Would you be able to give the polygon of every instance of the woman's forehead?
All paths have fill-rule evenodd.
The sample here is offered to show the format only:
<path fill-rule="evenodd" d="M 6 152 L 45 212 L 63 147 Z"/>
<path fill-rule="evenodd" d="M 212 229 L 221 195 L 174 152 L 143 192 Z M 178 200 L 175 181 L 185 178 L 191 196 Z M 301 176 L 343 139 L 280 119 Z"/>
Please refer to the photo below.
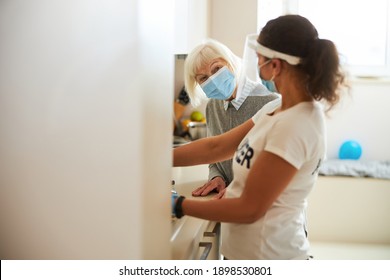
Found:
<path fill-rule="evenodd" d="M 210 60 L 206 62 L 205 60 L 201 65 L 200 64 L 197 68 L 195 72 L 195 73 L 199 73 L 208 72 L 213 66 L 218 65 L 227 65 L 227 63 L 224 59 L 220 58 L 216 58 L 211 60 Z"/>

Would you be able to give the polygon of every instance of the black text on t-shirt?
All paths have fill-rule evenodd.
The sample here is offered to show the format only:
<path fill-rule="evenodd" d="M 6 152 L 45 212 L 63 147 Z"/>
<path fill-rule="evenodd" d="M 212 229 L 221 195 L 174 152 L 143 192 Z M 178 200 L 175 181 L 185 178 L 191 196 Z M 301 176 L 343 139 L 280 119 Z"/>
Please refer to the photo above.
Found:
<path fill-rule="evenodd" d="M 248 140 L 247 140 L 240 146 L 239 146 L 236 152 L 236 156 L 235 159 L 237 163 L 243 166 L 246 162 L 246 168 L 249 169 L 250 167 L 250 163 L 252 156 L 253 158 L 254 151 L 250 146 L 248 142 Z"/>

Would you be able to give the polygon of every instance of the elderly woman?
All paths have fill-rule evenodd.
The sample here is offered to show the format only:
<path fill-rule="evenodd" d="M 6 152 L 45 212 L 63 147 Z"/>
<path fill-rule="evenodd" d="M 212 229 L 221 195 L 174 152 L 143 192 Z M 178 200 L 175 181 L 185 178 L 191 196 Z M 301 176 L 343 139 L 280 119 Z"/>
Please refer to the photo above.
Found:
<path fill-rule="evenodd" d="M 241 59 L 234 55 L 230 49 L 216 40 L 208 39 L 203 43 L 194 48 L 186 58 L 184 71 L 185 87 L 193 105 L 196 106 L 206 97 L 210 98 L 206 107 L 206 117 L 208 132 L 208 136 L 215 136 L 226 132 L 248 120 L 260 110 L 264 105 L 273 100 L 279 98 L 278 94 L 270 92 L 261 82 L 258 78 L 253 80 L 239 75 L 241 74 L 246 75 L 242 67 Z M 212 191 L 218 192 L 217 198 L 222 197 L 226 188 L 233 179 L 232 164 L 232 159 L 214 163 L 209 165 L 209 180 L 203 185 L 193 191 L 193 196 L 203 196 L 208 194 Z"/>

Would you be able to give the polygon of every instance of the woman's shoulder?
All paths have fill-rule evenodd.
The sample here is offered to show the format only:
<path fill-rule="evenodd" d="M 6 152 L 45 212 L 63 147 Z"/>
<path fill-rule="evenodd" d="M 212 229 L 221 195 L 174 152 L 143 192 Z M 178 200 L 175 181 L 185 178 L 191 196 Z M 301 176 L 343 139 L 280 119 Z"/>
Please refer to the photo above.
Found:
<path fill-rule="evenodd" d="M 270 114 L 280 107 L 281 103 L 281 98 L 277 98 L 270 101 L 263 106 L 262 107 L 253 117 L 252 119 L 255 124 L 263 115 Z"/>
<path fill-rule="evenodd" d="M 277 126 L 283 130 L 287 132 L 288 130 L 291 134 L 304 135 L 309 134 L 315 131 L 323 133 L 325 126 L 324 113 L 322 107 L 315 101 L 311 102 L 303 102 L 285 111 L 283 111 L 277 114 Z"/>
<path fill-rule="evenodd" d="M 312 120 L 321 119 L 324 117 L 324 109 L 322 105 L 318 102 L 316 101 L 312 101 L 310 102 L 302 102 L 296 105 L 288 110 L 289 114 L 288 118 L 292 118 L 291 114 L 295 116 L 295 118 L 300 118 L 308 120 Z"/>

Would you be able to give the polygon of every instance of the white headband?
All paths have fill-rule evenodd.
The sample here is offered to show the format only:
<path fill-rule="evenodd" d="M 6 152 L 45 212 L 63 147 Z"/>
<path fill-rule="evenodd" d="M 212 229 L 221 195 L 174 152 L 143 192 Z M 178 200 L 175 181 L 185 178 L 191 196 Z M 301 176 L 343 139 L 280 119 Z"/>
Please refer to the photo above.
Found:
<path fill-rule="evenodd" d="M 271 49 L 264 46 L 260 44 L 256 41 L 255 45 L 251 44 L 253 45 L 251 47 L 258 53 L 264 56 L 272 59 L 273 58 L 277 58 L 282 59 L 286 61 L 290 64 L 292 65 L 296 65 L 300 63 L 301 59 L 302 58 L 298 57 L 282 53 Z"/>

